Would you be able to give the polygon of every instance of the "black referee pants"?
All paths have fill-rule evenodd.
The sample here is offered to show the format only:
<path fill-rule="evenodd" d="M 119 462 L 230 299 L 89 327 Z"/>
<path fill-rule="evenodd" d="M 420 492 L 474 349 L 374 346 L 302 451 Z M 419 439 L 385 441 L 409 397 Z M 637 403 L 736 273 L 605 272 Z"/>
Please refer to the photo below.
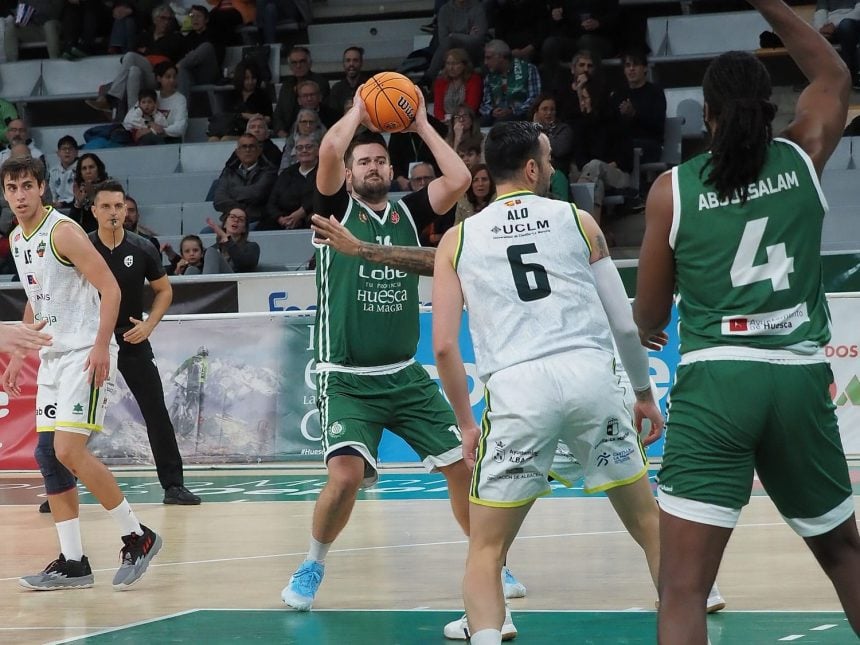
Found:
<path fill-rule="evenodd" d="M 165 403 L 163 389 L 151 346 L 148 340 L 136 345 L 119 341 L 118 369 L 123 376 L 139 407 L 145 422 L 149 441 L 160 484 L 166 490 L 170 486 L 184 486 L 183 466 L 174 431 Z"/>

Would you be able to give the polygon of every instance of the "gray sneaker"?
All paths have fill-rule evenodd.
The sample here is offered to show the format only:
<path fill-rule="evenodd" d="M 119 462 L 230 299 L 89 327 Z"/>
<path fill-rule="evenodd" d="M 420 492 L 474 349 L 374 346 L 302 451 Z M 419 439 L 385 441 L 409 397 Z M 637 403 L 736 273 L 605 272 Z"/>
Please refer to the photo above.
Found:
<path fill-rule="evenodd" d="M 118 590 L 124 590 L 139 580 L 145 572 L 151 560 L 159 551 L 162 546 L 162 538 L 142 524 L 143 535 L 139 536 L 133 533 L 122 537 L 124 545 L 121 550 L 121 564 L 113 580 L 113 587 Z"/>
<path fill-rule="evenodd" d="M 19 578 L 19 585 L 27 589 L 43 591 L 92 588 L 94 581 L 94 577 L 90 565 L 86 556 L 82 556 L 81 561 L 67 560 L 62 553 L 58 558 L 50 564 L 39 574 Z"/>

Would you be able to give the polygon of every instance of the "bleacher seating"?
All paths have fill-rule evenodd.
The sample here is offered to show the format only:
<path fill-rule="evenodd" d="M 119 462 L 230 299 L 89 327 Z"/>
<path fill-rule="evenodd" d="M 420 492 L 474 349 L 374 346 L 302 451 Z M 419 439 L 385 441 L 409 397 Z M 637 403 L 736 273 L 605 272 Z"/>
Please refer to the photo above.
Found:
<path fill-rule="evenodd" d="M 664 90 L 667 104 L 667 117 L 681 117 L 683 121 L 681 132 L 683 137 L 699 139 L 703 137 L 706 131 L 703 118 L 704 100 L 701 87 L 684 87 L 682 88 L 669 88 Z"/>
<path fill-rule="evenodd" d="M 756 11 L 739 11 L 708 14 L 696 14 L 649 18 L 647 28 L 648 44 L 653 54 L 650 59 L 653 63 L 670 61 L 674 62 L 694 60 L 707 60 L 718 54 L 731 50 L 752 51 L 759 49 L 759 36 L 764 31 L 769 31 L 770 27 L 763 17 Z"/>
<path fill-rule="evenodd" d="M 27 60 L 0 64 L 0 95 L 9 102 L 16 103 L 34 94 L 38 91 L 41 80 L 42 60 Z"/>
<path fill-rule="evenodd" d="M 860 153 L 860 138 L 848 137 L 842 137 L 833 153 L 832 153 L 825 166 L 825 172 L 832 170 L 843 170 L 856 169 L 857 165 L 853 158 L 853 151 L 855 139 L 858 141 L 858 153 Z"/>
<path fill-rule="evenodd" d="M 198 234 L 203 228 L 207 227 L 207 218 L 211 218 L 216 219 L 219 215 L 212 202 L 187 202 L 182 204 L 181 218 L 182 222 L 182 235 Z"/>
<path fill-rule="evenodd" d="M 214 180 L 218 178 L 218 173 L 205 172 L 203 173 L 182 173 L 158 175 L 140 175 L 132 174 L 128 176 L 127 184 L 129 194 L 137 200 L 140 205 L 179 203 L 187 201 L 200 202 L 205 201 Z"/>
<path fill-rule="evenodd" d="M 97 95 L 99 85 L 108 83 L 114 79 L 121 69 L 120 60 L 122 56 L 116 55 L 88 57 L 77 61 L 69 61 L 62 59 L 45 60 L 41 61 L 41 78 L 42 82 L 41 93 L 38 97 L 28 99 L 41 101 L 63 99 L 80 99 L 93 97 Z"/>
<path fill-rule="evenodd" d="M 104 148 L 94 151 L 105 164 L 108 174 L 115 177 L 138 175 L 168 175 L 178 170 L 180 155 L 180 144 L 166 144 L 152 146 Z"/>
<path fill-rule="evenodd" d="M 236 148 L 236 141 L 216 142 L 183 144 L 181 147 L 180 162 L 181 173 L 195 173 L 206 172 L 219 174 L 224 167 L 225 163 Z"/>
<path fill-rule="evenodd" d="M 147 205 L 139 207 L 140 214 L 140 218 L 139 222 L 158 236 L 156 237 L 182 235 L 182 231 L 181 204 L 176 203 L 170 204 Z"/>

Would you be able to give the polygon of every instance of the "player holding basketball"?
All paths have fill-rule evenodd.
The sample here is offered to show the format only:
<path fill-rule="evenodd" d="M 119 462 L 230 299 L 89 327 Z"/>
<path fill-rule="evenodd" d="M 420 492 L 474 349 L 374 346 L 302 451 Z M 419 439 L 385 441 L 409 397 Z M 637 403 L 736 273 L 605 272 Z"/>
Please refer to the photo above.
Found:
<path fill-rule="evenodd" d="M 324 245 L 316 246 L 318 306 L 315 333 L 318 404 L 328 479 L 314 507 L 309 554 L 281 593 L 285 604 L 299 610 L 310 610 L 322 579 L 326 554 L 349 519 L 359 487 L 372 485 L 378 477 L 376 457 L 383 426 L 401 436 L 420 456 L 427 468 L 439 470 L 446 477 L 454 516 L 468 534 L 468 485 L 470 474 L 462 458 L 459 433 L 453 413 L 423 367 L 414 360 L 419 331 L 417 277 L 381 264 L 341 254 Z M 394 203 L 387 198 L 393 172 L 383 137 L 373 131 L 354 136 L 361 125 L 372 127 L 358 88 L 353 106 L 328 132 L 321 143 L 314 212 L 338 218 L 358 239 L 413 247 L 418 245 L 417 232 L 454 205 L 470 183 L 470 174 L 460 159 L 428 123 L 421 93 L 415 122 L 408 128 L 422 138 L 435 157 L 442 173 L 425 188 Z"/>
<path fill-rule="evenodd" d="M 772 139 L 771 83 L 767 70 L 753 54 L 731 51 L 713 60 L 704 77 L 705 120 L 712 136 L 711 150 L 657 178 L 646 205 L 646 230 L 640 258 L 635 316 L 643 336 L 663 328 L 669 317 L 675 288 L 679 295 L 681 361 L 671 393 L 670 420 L 659 484 L 661 542 L 659 642 L 664 645 L 704 645 L 707 641 L 704 601 L 741 510 L 749 500 L 754 471 L 788 524 L 804 539 L 833 584 L 853 630 L 860 635 L 860 546 L 850 480 L 829 388 L 834 379 L 823 350 L 830 338 L 829 315 L 821 278 L 820 242 L 823 218 L 827 209 L 818 179 L 843 130 L 851 82 L 845 66 L 828 42 L 780 0 L 750 0 L 772 26 L 810 83 L 798 97 L 794 119 L 780 138 Z"/>

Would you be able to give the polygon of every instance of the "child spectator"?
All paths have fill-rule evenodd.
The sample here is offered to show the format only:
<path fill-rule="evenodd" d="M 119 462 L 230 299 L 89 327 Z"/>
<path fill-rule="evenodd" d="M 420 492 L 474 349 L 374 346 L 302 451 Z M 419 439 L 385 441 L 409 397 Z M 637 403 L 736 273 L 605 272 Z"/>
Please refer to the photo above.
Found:
<path fill-rule="evenodd" d="M 170 272 L 174 275 L 194 275 L 202 273 L 204 261 L 203 259 L 204 255 L 203 243 L 200 237 L 194 234 L 183 237 L 180 243 L 180 252 L 178 255 L 169 243 L 163 243 L 161 249 L 167 256 L 171 263 L 171 268 Z"/>
<path fill-rule="evenodd" d="M 167 120 L 165 116 L 157 110 L 157 92 L 152 89 L 144 88 L 139 91 L 137 104 L 127 113 L 123 121 L 123 125 L 132 135 L 133 141 L 139 145 L 153 145 L 165 142 L 166 134 Z"/>

